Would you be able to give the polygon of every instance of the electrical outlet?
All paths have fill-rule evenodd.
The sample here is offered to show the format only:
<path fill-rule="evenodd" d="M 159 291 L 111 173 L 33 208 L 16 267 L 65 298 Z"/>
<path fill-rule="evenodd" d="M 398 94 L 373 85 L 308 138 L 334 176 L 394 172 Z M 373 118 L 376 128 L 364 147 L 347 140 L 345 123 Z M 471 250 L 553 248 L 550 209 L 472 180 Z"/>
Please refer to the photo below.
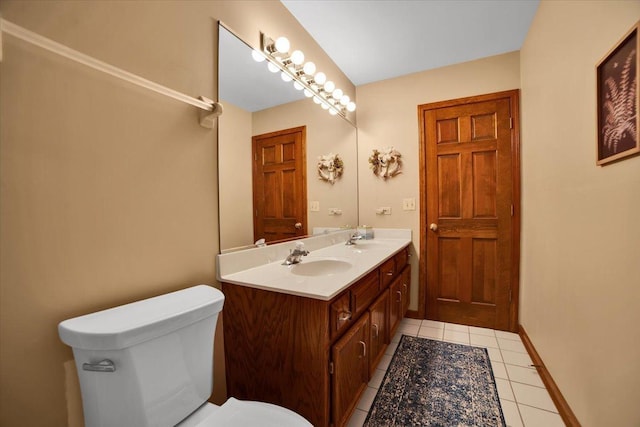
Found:
<path fill-rule="evenodd" d="M 315 212 L 319 212 L 320 210 L 320 205 L 319 201 L 311 201 L 310 204 L 310 211 Z"/>
<path fill-rule="evenodd" d="M 414 210 L 416 209 L 415 200 L 415 198 L 407 198 L 403 199 L 403 210 L 407 211 Z"/>

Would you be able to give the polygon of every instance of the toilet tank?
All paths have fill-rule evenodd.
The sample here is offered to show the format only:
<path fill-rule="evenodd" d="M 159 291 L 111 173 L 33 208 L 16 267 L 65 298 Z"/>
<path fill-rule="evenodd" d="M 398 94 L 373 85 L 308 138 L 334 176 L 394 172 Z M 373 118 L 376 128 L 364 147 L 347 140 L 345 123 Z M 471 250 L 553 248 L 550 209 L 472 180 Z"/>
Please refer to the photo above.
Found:
<path fill-rule="evenodd" d="M 72 347 L 81 388 L 86 427 L 121 427 L 126 426 L 147 427 L 174 426 L 209 399 L 212 391 L 213 377 L 213 342 L 217 317 L 223 306 L 224 296 L 219 290 L 207 285 L 198 286 L 63 321 L 57 326 L 61 340 Z"/>

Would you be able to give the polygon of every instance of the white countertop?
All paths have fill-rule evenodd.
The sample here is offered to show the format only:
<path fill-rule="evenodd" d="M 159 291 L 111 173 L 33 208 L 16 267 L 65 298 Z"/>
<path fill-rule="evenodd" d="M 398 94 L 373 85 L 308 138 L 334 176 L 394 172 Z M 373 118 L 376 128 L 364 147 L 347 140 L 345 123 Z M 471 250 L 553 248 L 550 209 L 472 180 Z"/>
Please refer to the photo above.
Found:
<path fill-rule="evenodd" d="M 374 229 L 375 239 L 358 241 L 352 246 L 345 246 L 346 238 L 354 230 L 298 240 L 305 243 L 305 248 L 310 251 L 309 255 L 303 257 L 299 265 L 315 261 L 330 259 L 344 261 L 352 266 L 347 270 L 315 276 L 305 276 L 294 274 L 295 265 L 281 265 L 286 255 L 295 245 L 296 241 L 227 254 L 218 255 L 218 280 L 222 282 L 323 300 L 330 300 L 352 284 L 380 265 L 384 261 L 411 243 L 411 230 Z M 275 259 L 279 255 L 283 255 Z"/>

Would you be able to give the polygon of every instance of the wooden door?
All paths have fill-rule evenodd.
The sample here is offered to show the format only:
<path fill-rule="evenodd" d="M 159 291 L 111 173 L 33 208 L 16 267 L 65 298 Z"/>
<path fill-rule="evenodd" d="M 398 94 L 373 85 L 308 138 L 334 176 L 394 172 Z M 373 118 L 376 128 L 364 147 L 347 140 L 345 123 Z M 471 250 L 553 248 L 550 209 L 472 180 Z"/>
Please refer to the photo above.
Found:
<path fill-rule="evenodd" d="M 306 126 L 256 136 L 252 137 L 253 157 L 254 241 L 263 238 L 268 242 L 278 241 L 307 235 L 306 183 L 305 158 Z"/>
<path fill-rule="evenodd" d="M 504 330 L 517 330 L 517 274 L 519 255 L 519 222 L 515 215 L 519 208 L 519 170 L 517 133 L 513 123 L 517 123 L 518 91 L 499 93 L 419 106 L 422 133 L 423 173 L 424 182 L 421 182 L 423 211 L 421 229 L 421 245 L 427 262 L 420 270 L 426 269 L 426 318 L 436 320 Z"/>
<path fill-rule="evenodd" d="M 332 399 L 332 418 L 334 426 L 342 426 L 346 424 L 362 392 L 367 386 L 369 379 L 368 348 L 369 338 L 369 315 L 367 311 L 334 345 L 332 349 L 333 372 L 331 389 Z"/>

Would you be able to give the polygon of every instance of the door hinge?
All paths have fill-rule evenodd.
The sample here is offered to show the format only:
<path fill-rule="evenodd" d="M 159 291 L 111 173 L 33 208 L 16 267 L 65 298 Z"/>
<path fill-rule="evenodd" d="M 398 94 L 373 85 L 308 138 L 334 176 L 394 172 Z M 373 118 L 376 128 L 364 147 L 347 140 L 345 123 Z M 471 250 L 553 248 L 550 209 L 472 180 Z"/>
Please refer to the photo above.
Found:
<path fill-rule="evenodd" d="M 329 374 L 333 374 L 334 372 L 334 364 L 335 363 L 331 362 L 329 364 Z"/>
<path fill-rule="evenodd" d="M 511 216 L 514 216 L 514 206 L 515 205 L 511 204 Z"/>
<path fill-rule="evenodd" d="M 511 117 L 510 116 L 509 121 L 510 129 L 513 129 L 513 118 Z"/>

